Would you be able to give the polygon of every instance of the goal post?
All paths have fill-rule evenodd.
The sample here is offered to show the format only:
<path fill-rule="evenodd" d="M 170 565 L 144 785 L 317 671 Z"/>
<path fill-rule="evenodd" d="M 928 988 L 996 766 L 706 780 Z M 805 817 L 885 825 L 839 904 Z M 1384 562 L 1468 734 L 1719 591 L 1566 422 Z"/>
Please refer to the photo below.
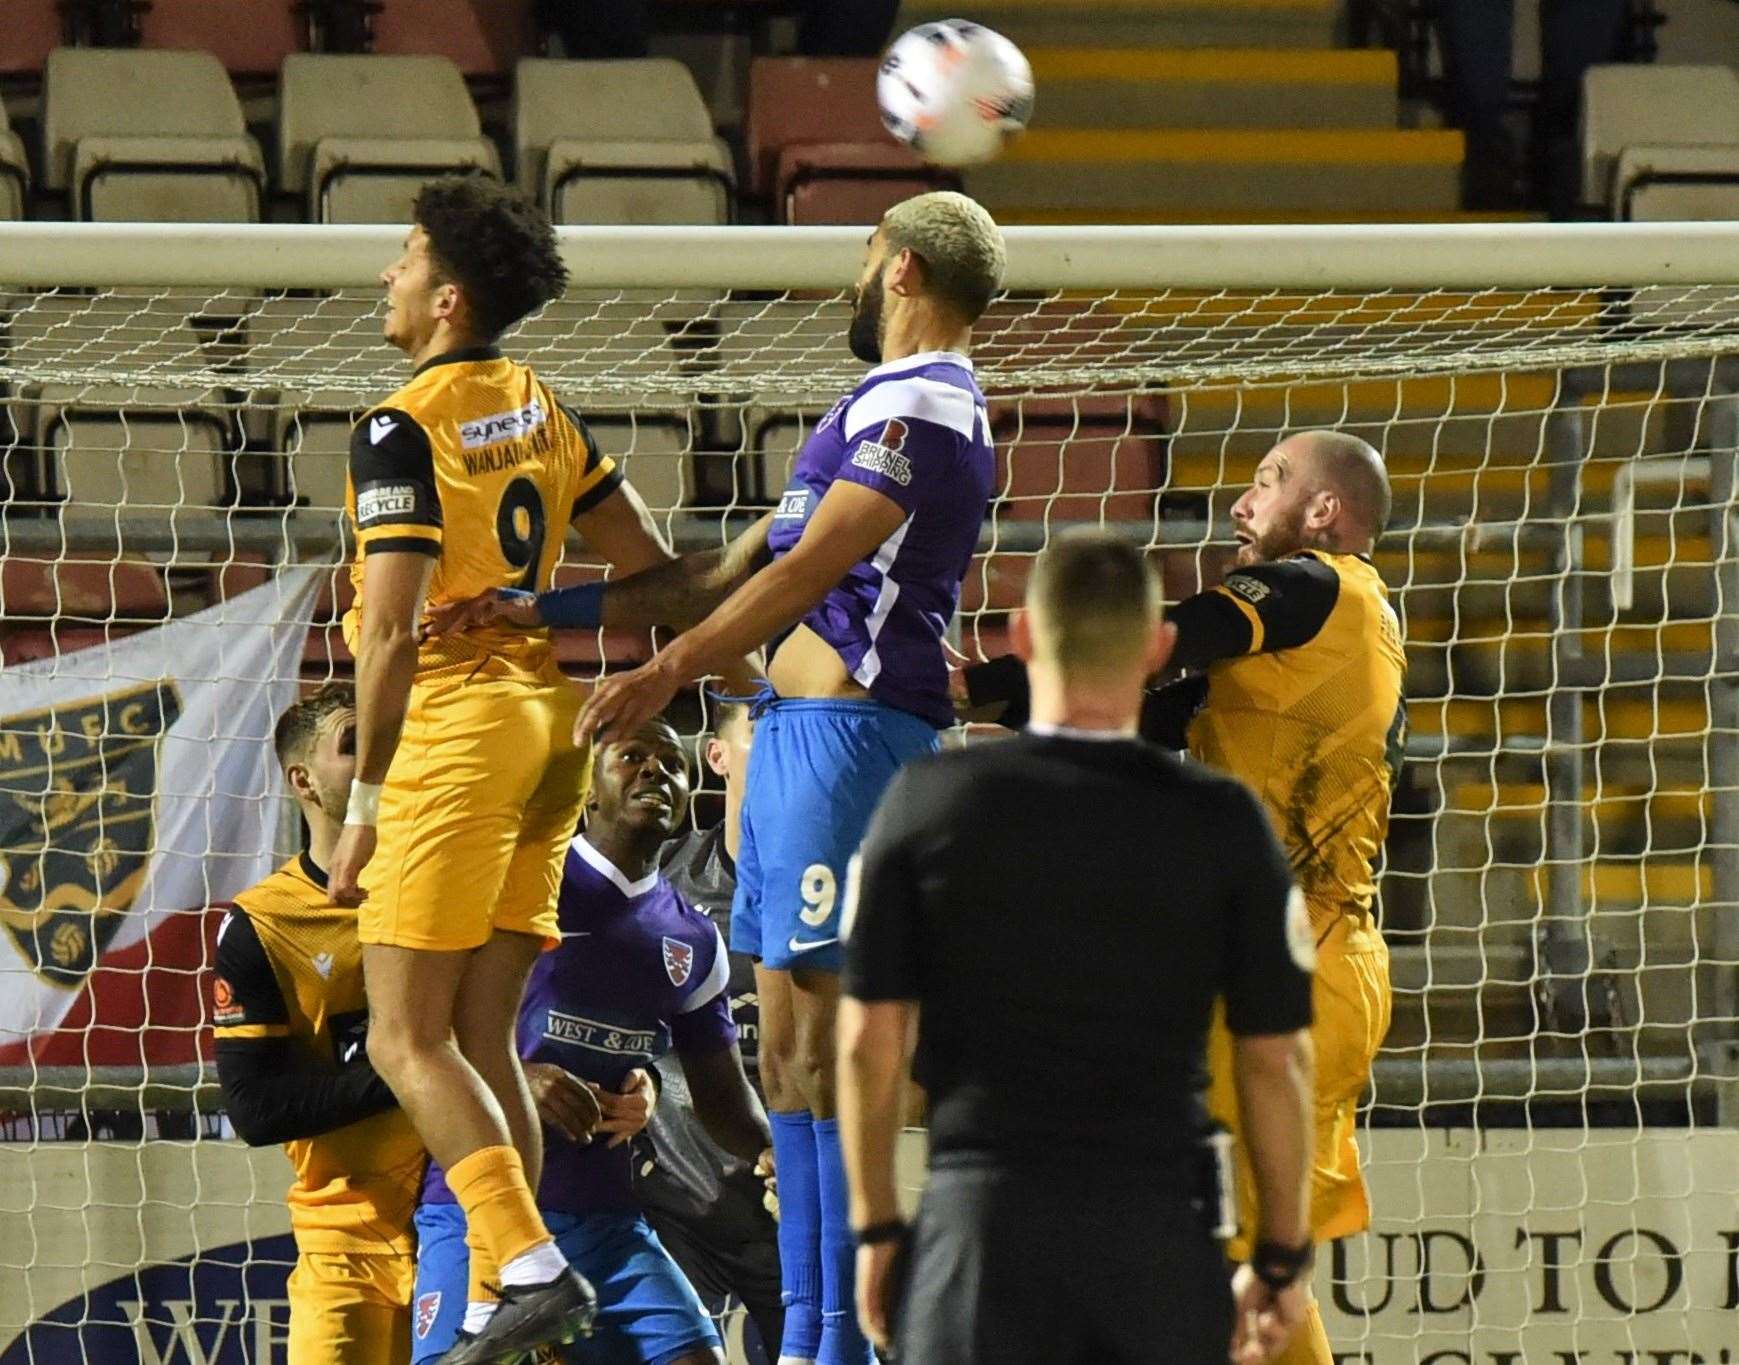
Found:
<path fill-rule="evenodd" d="M 968 655 L 1001 652 L 1034 555 L 1066 526 L 1108 523 L 1146 546 L 1172 600 L 1218 580 L 1230 558 L 1229 508 L 1274 440 L 1311 426 L 1351 429 L 1385 453 L 1396 505 L 1376 556 L 1408 641 L 1409 735 L 1380 888 L 1396 1013 L 1364 1115 L 1375 1227 L 1324 1256 L 1317 1284 L 1341 1358 L 1373 1364 L 1715 1360 L 1730 1340 L 1739 1229 L 1739 224 L 1475 224 L 1348 227 L 1009 228 L 1009 288 L 976 331 L 974 357 L 998 448 L 999 490 L 964 587 L 957 641 Z M 380 333 L 378 276 L 403 239 L 399 228 L 0 224 L 0 1191 L 0 1276 L 28 1290 L 0 1300 L 0 1363 L 122 1358 L 281 1360 L 282 1169 L 222 1143 L 200 1004 L 215 906 L 292 848 L 297 829 L 272 775 L 264 717 L 300 686 L 350 671 L 333 621 L 347 599 L 341 505 L 349 424 L 408 373 Z M 506 339 L 588 421 L 678 546 L 712 545 L 776 502 L 797 444 L 864 371 L 844 344 L 867 228 L 563 228 L 570 291 Z M 578 676 L 646 657 L 650 638 L 565 638 L 562 662 Z M 572 542 L 563 576 L 600 573 Z M 681 716 L 691 734 L 707 722 L 693 697 Z"/>

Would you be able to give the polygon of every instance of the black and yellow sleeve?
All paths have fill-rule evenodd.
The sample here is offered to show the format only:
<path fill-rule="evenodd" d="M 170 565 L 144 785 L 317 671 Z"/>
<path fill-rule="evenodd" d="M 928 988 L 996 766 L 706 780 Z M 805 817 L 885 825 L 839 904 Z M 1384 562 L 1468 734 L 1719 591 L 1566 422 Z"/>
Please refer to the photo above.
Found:
<path fill-rule="evenodd" d="M 442 538 L 442 513 L 429 436 L 415 418 L 401 410 L 384 406 L 365 415 L 352 430 L 349 469 L 355 496 L 355 517 L 358 547 L 362 554 L 391 551 L 439 554 Z"/>
<path fill-rule="evenodd" d="M 624 482 L 623 476 L 613 460 L 602 452 L 588 426 L 574 409 L 563 403 L 558 405 L 562 414 L 573 427 L 586 450 L 586 458 L 570 511 L 570 522 L 597 506 Z"/>
<path fill-rule="evenodd" d="M 220 1040 L 239 1040 L 287 1036 L 289 1016 L 281 986 L 264 947 L 245 909 L 239 904 L 231 908 L 219 929 L 212 995 L 212 1017 L 214 1036 Z"/>
<path fill-rule="evenodd" d="M 1166 614 L 1179 633 L 1171 663 L 1188 670 L 1203 667 L 1220 659 L 1297 647 L 1316 637 L 1338 601 L 1340 578 L 1331 566 L 1308 552 L 1290 558 L 1237 569 L 1217 586 L 1186 599 Z"/>
<path fill-rule="evenodd" d="M 213 994 L 213 1017 L 217 1071 L 226 1109 L 236 1133 L 252 1146 L 272 1145 L 323 1134 L 396 1106 L 396 1099 L 363 1055 L 337 1071 L 309 1068 L 307 1059 L 290 1037 L 289 1016 L 282 990 L 263 944 L 245 910 L 237 905 L 220 927 Z"/>

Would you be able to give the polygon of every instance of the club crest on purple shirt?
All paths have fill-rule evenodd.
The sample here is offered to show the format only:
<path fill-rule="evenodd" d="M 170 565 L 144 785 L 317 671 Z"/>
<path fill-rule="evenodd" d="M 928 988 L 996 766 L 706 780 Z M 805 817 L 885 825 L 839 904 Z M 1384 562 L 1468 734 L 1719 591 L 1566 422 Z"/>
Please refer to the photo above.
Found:
<path fill-rule="evenodd" d="M 662 941 L 664 967 L 673 985 L 681 987 L 687 983 L 692 972 L 694 960 L 694 950 L 690 944 L 665 936 Z"/>

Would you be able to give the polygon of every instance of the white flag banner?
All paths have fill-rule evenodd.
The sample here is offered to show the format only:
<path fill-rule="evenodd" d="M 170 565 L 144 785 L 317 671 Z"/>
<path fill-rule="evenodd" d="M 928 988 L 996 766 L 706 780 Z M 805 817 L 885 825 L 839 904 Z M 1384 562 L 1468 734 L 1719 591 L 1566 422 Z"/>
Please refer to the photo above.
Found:
<path fill-rule="evenodd" d="M 284 570 L 264 584 L 194 615 L 104 645 L 7 669 L 0 680 L 0 1053 L 59 1023 L 104 952 L 140 941 L 163 917 L 230 898 L 273 868 L 281 781 L 271 744 L 275 717 L 294 699 L 318 570 Z"/>

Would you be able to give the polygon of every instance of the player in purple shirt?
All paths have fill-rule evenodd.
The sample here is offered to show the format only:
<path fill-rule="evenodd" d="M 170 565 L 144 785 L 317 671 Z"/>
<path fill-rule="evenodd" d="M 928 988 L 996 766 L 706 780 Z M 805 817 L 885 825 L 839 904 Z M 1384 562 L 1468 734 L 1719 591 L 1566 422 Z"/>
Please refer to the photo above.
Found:
<path fill-rule="evenodd" d="M 765 1114 L 744 1073 L 728 996 L 729 959 L 717 927 L 680 897 L 656 865 L 660 848 L 685 820 L 690 785 L 684 746 L 667 721 L 654 720 L 599 752 L 585 832 L 572 840 L 558 902 L 563 946 L 543 956 L 533 969 L 519 1017 L 517 1042 L 546 1127 L 546 1153 L 537 1202 L 561 1249 L 592 1281 L 601 1300 L 594 1337 L 568 1348 L 563 1359 L 600 1365 L 724 1365 L 721 1344 L 702 1304 L 645 1220 L 632 1187 L 630 1135 L 643 1122 L 608 1121 L 627 1082 L 674 1048 L 702 1122 L 719 1146 L 747 1162 L 766 1160 L 770 1141 Z M 464 1219 L 438 1167 L 431 1166 L 417 1218 L 419 1253 L 413 1329 L 415 1361 L 434 1359 L 456 1342 L 465 1311 L 467 1268 Z M 580 1086 L 590 1089 L 602 1105 L 606 1122 L 593 1128 Z"/>
<path fill-rule="evenodd" d="M 759 958 L 762 1078 L 771 1111 L 780 1183 L 780 1245 L 787 1310 L 781 1365 L 869 1365 L 873 1353 L 857 1326 L 853 1302 L 854 1247 L 834 1104 L 834 1025 L 838 1007 L 842 894 L 847 869 L 879 796 L 905 761 L 939 747 L 938 729 L 952 725 L 943 642 L 996 480 L 988 417 L 967 353 L 973 326 L 1001 285 L 1007 260 L 999 228 L 980 205 L 960 194 L 921 195 L 891 208 L 871 237 L 848 334 L 853 353 L 875 368 L 823 418 L 803 448 L 778 508 L 735 542 L 621 580 L 523 598 L 497 594 L 444 611 L 437 629 L 507 619 L 529 626 L 690 626 L 645 666 L 602 682 L 580 715 L 579 738 L 633 732 L 687 684 L 769 644 L 768 693 L 760 702 L 745 804 L 731 946 Z"/>

